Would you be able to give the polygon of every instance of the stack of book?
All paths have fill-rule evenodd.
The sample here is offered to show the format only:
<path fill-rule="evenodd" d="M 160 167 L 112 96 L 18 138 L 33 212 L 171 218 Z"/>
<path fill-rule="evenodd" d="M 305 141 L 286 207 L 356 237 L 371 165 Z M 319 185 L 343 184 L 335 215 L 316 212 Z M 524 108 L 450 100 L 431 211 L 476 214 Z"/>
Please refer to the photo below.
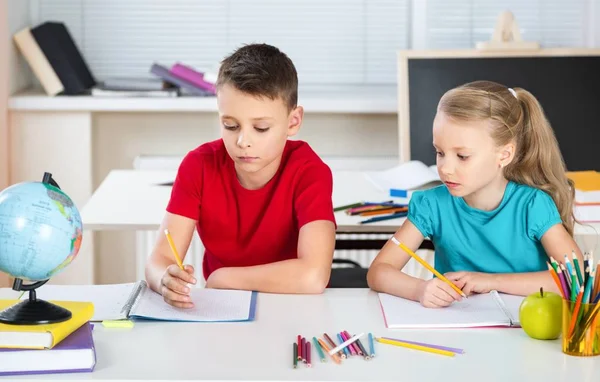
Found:
<path fill-rule="evenodd" d="M 96 361 L 96 356 L 92 332 L 93 326 L 89 322 L 94 313 L 94 305 L 89 302 L 81 302 L 51 301 L 71 311 L 72 316 L 68 321 L 52 324 L 30 325 L 16 325 L 0 323 L 0 376 L 9 375 L 62 373 L 89 372 L 93 371 Z M 20 302 L 20 300 L 0 300 L 0 311 Z"/>
<path fill-rule="evenodd" d="M 567 175 L 575 184 L 575 202 L 574 213 L 576 218 L 582 222 L 600 222 L 600 172 L 596 171 L 576 171 L 574 172 L 568 172 Z"/>
<path fill-rule="evenodd" d="M 49 96 L 64 95 L 87 95 L 107 97 L 176 97 L 180 95 L 207 96 L 215 96 L 215 74 L 199 72 L 189 66 L 178 63 L 169 68 L 156 64 L 152 65 L 150 72 L 159 77 L 155 79 L 133 78 L 115 78 L 99 81 L 95 78 L 67 28 L 62 22 L 45 22 L 33 28 L 25 28 L 14 35 L 14 41 L 45 91 Z"/>

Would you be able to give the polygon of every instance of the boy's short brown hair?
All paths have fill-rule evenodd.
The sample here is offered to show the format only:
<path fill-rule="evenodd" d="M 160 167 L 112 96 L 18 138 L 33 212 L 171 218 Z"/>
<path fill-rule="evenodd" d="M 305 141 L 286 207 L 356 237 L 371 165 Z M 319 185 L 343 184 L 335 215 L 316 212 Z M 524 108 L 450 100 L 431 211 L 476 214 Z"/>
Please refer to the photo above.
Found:
<path fill-rule="evenodd" d="M 298 90 L 298 81 L 296 69 L 290 58 L 276 47 L 266 44 L 250 44 L 241 47 L 221 62 L 216 85 L 217 91 L 222 86 L 228 84 L 249 95 L 265 97 L 274 100 L 281 97 L 290 111 L 297 106 Z"/>

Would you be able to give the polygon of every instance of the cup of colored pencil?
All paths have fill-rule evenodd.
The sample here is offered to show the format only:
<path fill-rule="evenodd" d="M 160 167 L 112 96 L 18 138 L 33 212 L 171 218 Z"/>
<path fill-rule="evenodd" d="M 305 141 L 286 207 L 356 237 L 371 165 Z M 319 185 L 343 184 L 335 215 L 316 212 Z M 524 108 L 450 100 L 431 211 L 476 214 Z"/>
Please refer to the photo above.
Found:
<path fill-rule="evenodd" d="M 553 278 L 563 296 L 562 327 L 562 349 L 565 354 L 576 356 L 593 356 L 600 355 L 600 275 L 600 268 L 594 265 L 593 257 L 589 254 L 584 254 L 583 265 L 579 263 L 577 256 L 573 253 L 571 261 L 565 254 L 565 263 L 559 263 L 552 259 L 549 268 Z"/>

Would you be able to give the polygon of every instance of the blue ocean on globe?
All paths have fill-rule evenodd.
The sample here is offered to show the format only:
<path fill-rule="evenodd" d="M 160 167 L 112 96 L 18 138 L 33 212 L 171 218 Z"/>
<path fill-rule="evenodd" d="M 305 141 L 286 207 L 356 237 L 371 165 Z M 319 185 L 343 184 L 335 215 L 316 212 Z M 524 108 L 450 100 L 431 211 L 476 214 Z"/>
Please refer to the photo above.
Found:
<path fill-rule="evenodd" d="M 62 190 L 49 184 L 40 182 L 23 182 L 11 186 L 0 192 L 0 270 L 15 277 L 36 281 L 46 280 L 63 270 L 73 261 L 79 251 L 82 240 L 82 223 L 80 214 L 73 202 Z"/>

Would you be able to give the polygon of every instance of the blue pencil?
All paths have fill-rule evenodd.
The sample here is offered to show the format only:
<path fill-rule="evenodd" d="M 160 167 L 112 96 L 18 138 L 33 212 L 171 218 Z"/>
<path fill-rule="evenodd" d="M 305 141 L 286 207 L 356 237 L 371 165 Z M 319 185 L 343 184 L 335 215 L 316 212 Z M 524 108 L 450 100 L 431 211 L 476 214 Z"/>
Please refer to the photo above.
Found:
<path fill-rule="evenodd" d="M 375 353 L 373 337 L 372 333 L 370 333 L 368 334 L 368 338 L 370 349 L 370 354 L 371 358 L 375 357 Z"/>
<path fill-rule="evenodd" d="M 346 358 L 349 358 L 351 355 L 346 346 L 345 348 L 344 346 L 343 351 L 346 356 Z M 340 341 L 340 344 L 344 342 L 343 338 L 342 338 L 340 333 L 337 333 L 338 340 Z"/>
<path fill-rule="evenodd" d="M 379 216 L 364 220 L 359 222 L 359 224 L 366 224 L 381 221 L 389 220 L 398 218 L 405 217 L 407 216 L 407 212 L 399 212 L 389 215 Z"/>

